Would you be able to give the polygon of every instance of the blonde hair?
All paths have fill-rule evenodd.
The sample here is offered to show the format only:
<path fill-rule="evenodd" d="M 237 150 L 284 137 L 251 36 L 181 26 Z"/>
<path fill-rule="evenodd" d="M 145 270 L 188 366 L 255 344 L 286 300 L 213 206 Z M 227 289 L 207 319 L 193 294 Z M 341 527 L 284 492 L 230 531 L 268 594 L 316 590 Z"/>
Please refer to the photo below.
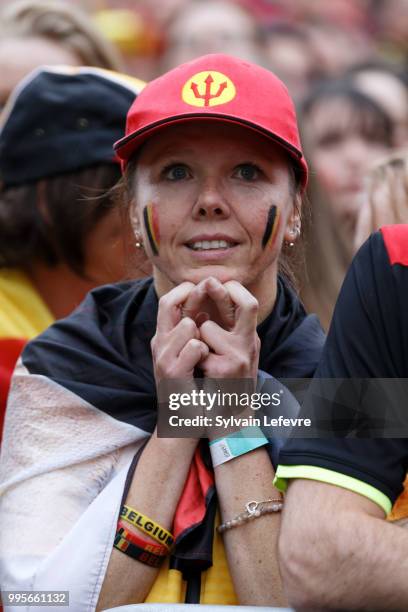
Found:
<path fill-rule="evenodd" d="M 0 38 L 17 38 L 36 37 L 48 39 L 76 54 L 84 65 L 96 66 L 117 71 L 122 71 L 122 63 L 119 53 L 111 43 L 100 33 L 87 14 L 78 8 L 63 2 L 54 2 L 50 0 L 23 0 L 9 4 L 4 8 L 0 15 Z"/>
<path fill-rule="evenodd" d="M 408 150 L 401 150 L 393 153 L 382 160 L 373 167 L 369 174 L 368 181 L 368 198 L 360 212 L 355 237 L 355 250 L 357 250 L 370 234 L 385 225 L 408 223 Z"/>

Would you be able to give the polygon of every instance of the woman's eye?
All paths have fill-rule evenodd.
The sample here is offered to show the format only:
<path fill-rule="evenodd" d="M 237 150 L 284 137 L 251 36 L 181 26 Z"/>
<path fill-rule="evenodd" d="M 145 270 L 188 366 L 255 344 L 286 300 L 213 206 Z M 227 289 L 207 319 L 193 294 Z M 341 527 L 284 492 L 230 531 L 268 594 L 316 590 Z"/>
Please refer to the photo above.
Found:
<path fill-rule="evenodd" d="M 323 148 L 328 148 L 326 149 L 334 148 L 341 145 L 343 140 L 344 140 L 344 136 L 337 132 L 333 132 L 324 135 L 320 137 L 317 142 L 317 146 Z"/>
<path fill-rule="evenodd" d="M 243 164 L 235 168 L 234 175 L 235 176 L 242 179 L 246 181 L 252 181 L 257 179 L 260 175 L 260 169 L 256 165 L 252 164 Z"/>
<path fill-rule="evenodd" d="M 180 164 L 177 164 L 166 167 L 163 171 L 163 176 L 167 179 L 172 181 L 176 181 L 185 179 L 189 177 L 190 175 L 188 168 L 184 165 Z"/>

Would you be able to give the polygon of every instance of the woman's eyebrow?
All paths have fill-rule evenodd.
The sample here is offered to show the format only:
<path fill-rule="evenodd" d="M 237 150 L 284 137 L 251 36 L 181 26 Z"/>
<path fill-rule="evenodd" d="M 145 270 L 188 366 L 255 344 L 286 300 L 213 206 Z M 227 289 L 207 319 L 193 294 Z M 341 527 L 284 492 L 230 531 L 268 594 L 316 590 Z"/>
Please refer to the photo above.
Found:
<path fill-rule="evenodd" d="M 149 161 L 149 164 L 156 163 L 164 158 L 168 158 L 172 157 L 176 159 L 187 156 L 192 157 L 194 156 L 194 150 L 187 145 L 185 148 L 181 147 L 178 145 L 170 145 L 155 153 L 154 152 Z"/>

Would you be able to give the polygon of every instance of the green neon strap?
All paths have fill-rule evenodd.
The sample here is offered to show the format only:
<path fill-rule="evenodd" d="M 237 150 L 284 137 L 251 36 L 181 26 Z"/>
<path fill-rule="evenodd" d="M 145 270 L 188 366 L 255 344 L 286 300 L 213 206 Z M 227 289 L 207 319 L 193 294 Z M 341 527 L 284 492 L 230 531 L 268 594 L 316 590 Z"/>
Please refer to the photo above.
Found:
<path fill-rule="evenodd" d="M 288 485 L 287 480 L 297 478 L 309 479 L 323 482 L 341 487 L 347 489 L 364 496 L 380 506 L 387 515 L 392 509 L 392 502 L 387 496 L 373 486 L 355 478 L 329 469 L 307 465 L 299 465 L 293 466 L 279 465 L 274 480 L 274 486 L 282 492 L 286 491 Z"/>

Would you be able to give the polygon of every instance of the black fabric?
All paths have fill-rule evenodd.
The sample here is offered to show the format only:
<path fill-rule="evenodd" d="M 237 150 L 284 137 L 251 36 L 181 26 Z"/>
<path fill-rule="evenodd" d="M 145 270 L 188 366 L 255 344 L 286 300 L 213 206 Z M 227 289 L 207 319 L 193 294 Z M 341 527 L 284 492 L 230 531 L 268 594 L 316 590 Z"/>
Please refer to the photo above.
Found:
<path fill-rule="evenodd" d="M 362 402 L 361 385 L 357 384 L 357 379 L 383 378 L 408 378 L 408 268 L 398 263 L 391 265 L 382 233 L 378 232 L 370 237 L 357 254 L 347 275 L 338 299 L 322 358 L 315 375 L 315 379 L 356 379 L 355 390 L 355 406 Z M 404 439 L 351 439 L 337 437 L 305 440 L 297 439 L 288 440 L 281 451 L 279 461 L 280 465 L 311 465 L 337 471 L 367 483 L 381 491 L 393 502 L 401 492 L 408 466 L 408 441 Z M 324 417 L 328 412 L 333 418 L 338 408 L 323 401 L 321 406 L 314 404 L 314 414 Z M 363 407 L 362 413 L 370 407 Z M 406 234 L 408 249 L 408 230 Z"/>
<path fill-rule="evenodd" d="M 116 161 L 112 143 L 124 134 L 127 112 L 136 96 L 135 86 L 111 72 L 99 72 L 95 68 L 67 69 L 59 68 L 57 73 L 52 69 L 45 68 L 32 75 L 9 102 L 11 107 L 5 116 L 0 136 L 0 180 L 9 186 L 37 180 L 104 162 Z"/>
<path fill-rule="evenodd" d="M 156 422 L 157 407 L 150 346 L 151 339 L 155 333 L 158 303 L 152 280 L 145 279 L 141 281 L 104 286 L 91 292 L 79 308 L 69 317 L 56 323 L 25 348 L 22 359 L 29 372 L 46 376 L 112 417 L 138 427 L 149 433 L 153 432 Z M 311 377 L 317 366 L 325 336 L 315 315 L 307 316 L 297 297 L 282 279 L 278 279 L 277 299 L 273 311 L 258 329 L 262 344 L 260 362 L 260 369 L 276 377 Z M 216 503 L 215 491 L 210 486 L 206 496 L 206 514 L 202 523 L 186 530 L 177 540 L 175 554 L 172 559 L 172 566 L 188 574 L 188 567 L 205 568 L 211 566 L 213 532 Z M 208 462 L 208 448 L 202 459 Z"/>

